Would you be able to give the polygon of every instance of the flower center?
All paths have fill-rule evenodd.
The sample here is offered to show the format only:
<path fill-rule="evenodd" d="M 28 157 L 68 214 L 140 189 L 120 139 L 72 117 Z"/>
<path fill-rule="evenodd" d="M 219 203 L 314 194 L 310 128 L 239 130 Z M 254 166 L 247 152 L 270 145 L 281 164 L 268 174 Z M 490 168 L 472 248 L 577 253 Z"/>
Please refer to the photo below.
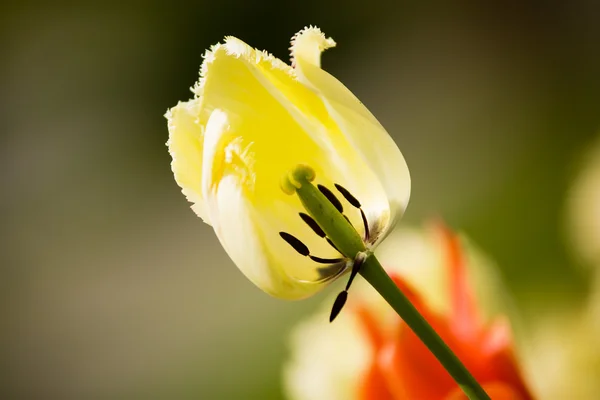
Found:
<path fill-rule="evenodd" d="M 365 238 L 361 238 L 358 232 L 344 213 L 343 205 L 333 192 L 324 185 L 319 184 L 315 187 L 311 182 L 314 181 L 316 175 L 313 169 L 305 165 L 299 165 L 293 170 L 287 174 L 281 182 L 281 188 L 287 194 L 297 194 L 307 213 L 300 212 L 299 216 L 318 236 L 325 239 L 342 256 L 338 258 L 323 258 L 313 255 L 305 244 L 292 234 L 285 232 L 279 232 L 280 237 L 300 254 L 309 258 L 317 263 L 329 265 L 324 268 L 319 268 L 318 272 L 322 278 L 334 277 L 351 268 L 351 274 L 345 289 L 337 297 L 330 316 L 330 322 L 337 316 L 346 302 L 348 290 L 360 268 L 370 253 L 366 250 L 366 246 L 370 241 L 370 232 L 367 218 L 358 199 L 342 186 L 338 184 L 333 184 L 338 192 L 345 198 L 347 202 L 360 211 L 361 216 L 364 226 Z"/>
<path fill-rule="evenodd" d="M 311 167 L 304 165 L 298 165 L 284 177 L 281 183 L 282 190 L 289 195 L 297 194 L 303 206 L 308 213 L 298 213 L 303 221 L 319 236 L 326 239 L 337 251 L 352 260 L 358 252 L 365 250 L 366 246 L 370 241 L 370 233 L 368 221 L 360 203 L 349 191 L 339 184 L 334 184 L 335 188 L 351 205 L 359 210 L 364 227 L 365 237 L 361 238 L 358 232 L 344 213 L 343 205 L 333 192 L 324 185 L 319 184 L 315 187 L 312 183 L 317 175 Z M 299 251 L 301 255 L 310 256 L 310 251 L 305 254 Z M 297 243 L 301 243 L 298 239 L 294 238 Z M 296 247 L 292 245 L 297 251 Z"/>

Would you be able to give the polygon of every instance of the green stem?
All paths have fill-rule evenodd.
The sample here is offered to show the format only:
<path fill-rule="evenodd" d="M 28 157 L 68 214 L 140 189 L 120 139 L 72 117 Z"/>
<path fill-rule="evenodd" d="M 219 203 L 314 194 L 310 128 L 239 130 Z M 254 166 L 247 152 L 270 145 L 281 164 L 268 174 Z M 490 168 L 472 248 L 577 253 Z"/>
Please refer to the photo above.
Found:
<path fill-rule="evenodd" d="M 440 362 L 458 384 L 470 400 L 490 400 L 490 398 L 453 352 L 394 283 L 384 270 L 374 255 L 370 254 L 360 269 L 361 274 L 380 294 L 392 307 Z M 311 183 L 315 178 L 315 172 L 311 167 L 304 165 L 298 165 L 283 179 L 281 189 L 288 194 L 297 194 L 305 208 L 345 257 L 355 261 L 358 253 L 364 254 L 366 249 L 361 237 L 342 213 L 341 206 L 337 209 L 325 194 Z"/>
<path fill-rule="evenodd" d="M 490 398 L 472 375 L 448 346 L 402 292 L 388 275 L 374 255 L 370 255 L 361 268 L 360 273 L 379 293 L 392 307 L 439 361 L 457 383 L 470 400 L 489 400 Z"/>

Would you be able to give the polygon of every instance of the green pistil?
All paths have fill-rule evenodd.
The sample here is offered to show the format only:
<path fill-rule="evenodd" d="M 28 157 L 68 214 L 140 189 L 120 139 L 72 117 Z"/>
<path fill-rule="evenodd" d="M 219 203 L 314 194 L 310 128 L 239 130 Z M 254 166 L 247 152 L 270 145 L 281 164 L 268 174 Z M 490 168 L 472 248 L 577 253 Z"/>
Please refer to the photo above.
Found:
<path fill-rule="evenodd" d="M 344 256 L 353 260 L 358 253 L 366 250 L 364 242 L 356 230 L 325 196 L 311 183 L 315 177 L 315 173 L 313 169 L 305 165 L 299 165 L 284 178 L 281 185 L 283 191 L 289 194 L 297 194 L 308 214 L 314 219 Z"/>

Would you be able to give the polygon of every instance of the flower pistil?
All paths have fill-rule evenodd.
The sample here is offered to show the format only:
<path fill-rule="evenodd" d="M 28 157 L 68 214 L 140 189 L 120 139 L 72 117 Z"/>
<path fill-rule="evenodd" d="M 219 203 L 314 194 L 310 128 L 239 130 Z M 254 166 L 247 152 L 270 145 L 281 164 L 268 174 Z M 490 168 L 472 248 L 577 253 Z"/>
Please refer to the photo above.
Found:
<path fill-rule="evenodd" d="M 357 231 L 344 213 L 343 205 L 333 192 L 324 185 L 319 184 L 315 187 L 312 183 L 316 176 L 315 170 L 306 165 L 299 165 L 283 177 L 281 184 L 282 191 L 290 195 L 297 194 L 303 206 L 308 213 L 298 213 L 303 221 L 319 236 L 326 239 L 329 244 L 340 254 L 340 258 L 322 258 L 311 254 L 310 249 L 300 240 L 288 232 L 279 232 L 280 237 L 296 250 L 300 255 L 308 257 L 315 262 L 329 265 L 318 269 L 319 274 L 325 280 L 338 276 L 346 271 L 351 270 L 348 282 L 344 290 L 338 294 L 331 311 L 330 321 L 334 320 L 343 307 L 347 299 L 349 289 L 362 264 L 371 253 L 367 248 L 377 240 L 377 235 L 371 235 L 367 218 L 358 199 L 342 186 L 336 183 L 335 187 L 342 196 L 354 207 L 359 210 L 364 226 L 364 239 Z"/>

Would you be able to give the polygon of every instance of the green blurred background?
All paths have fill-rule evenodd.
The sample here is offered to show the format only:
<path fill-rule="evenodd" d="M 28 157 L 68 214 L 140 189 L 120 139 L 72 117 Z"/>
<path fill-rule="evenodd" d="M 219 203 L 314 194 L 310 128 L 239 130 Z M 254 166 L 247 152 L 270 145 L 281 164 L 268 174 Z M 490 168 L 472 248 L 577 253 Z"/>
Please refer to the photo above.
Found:
<path fill-rule="evenodd" d="M 589 289 L 586 269 L 580 268 L 566 241 L 565 204 L 583 154 L 600 131 L 600 2 L 579 0 L 542 5 L 515 1 L 490 2 L 480 7 L 463 1 L 450 5 L 427 2 L 293 2 L 211 1 L 154 3 L 115 1 L 69 3 L 32 1 L 0 5 L 1 208 L 2 234 L 0 292 L 2 314 L 0 398 L 14 399 L 282 399 L 280 369 L 287 353 L 287 335 L 297 319 L 313 311 L 324 295 L 302 302 L 284 302 L 268 297 L 248 282 L 227 257 L 210 228 L 193 214 L 172 177 L 167 149 L 166 108 L 190 97 L 205 48 L 232 34 L 287 61 L 289 38 L 306 24 L 318 25 L 339 44 L 324 56 L 323 66 L 352 89 L 396 139 L 411 169 L 414 191 L 404 223 L 417 224 L 440 215 L 452 226 L 468 234 L 498 264 L 525 317 L 566 303 L 578 306 Z"/>

